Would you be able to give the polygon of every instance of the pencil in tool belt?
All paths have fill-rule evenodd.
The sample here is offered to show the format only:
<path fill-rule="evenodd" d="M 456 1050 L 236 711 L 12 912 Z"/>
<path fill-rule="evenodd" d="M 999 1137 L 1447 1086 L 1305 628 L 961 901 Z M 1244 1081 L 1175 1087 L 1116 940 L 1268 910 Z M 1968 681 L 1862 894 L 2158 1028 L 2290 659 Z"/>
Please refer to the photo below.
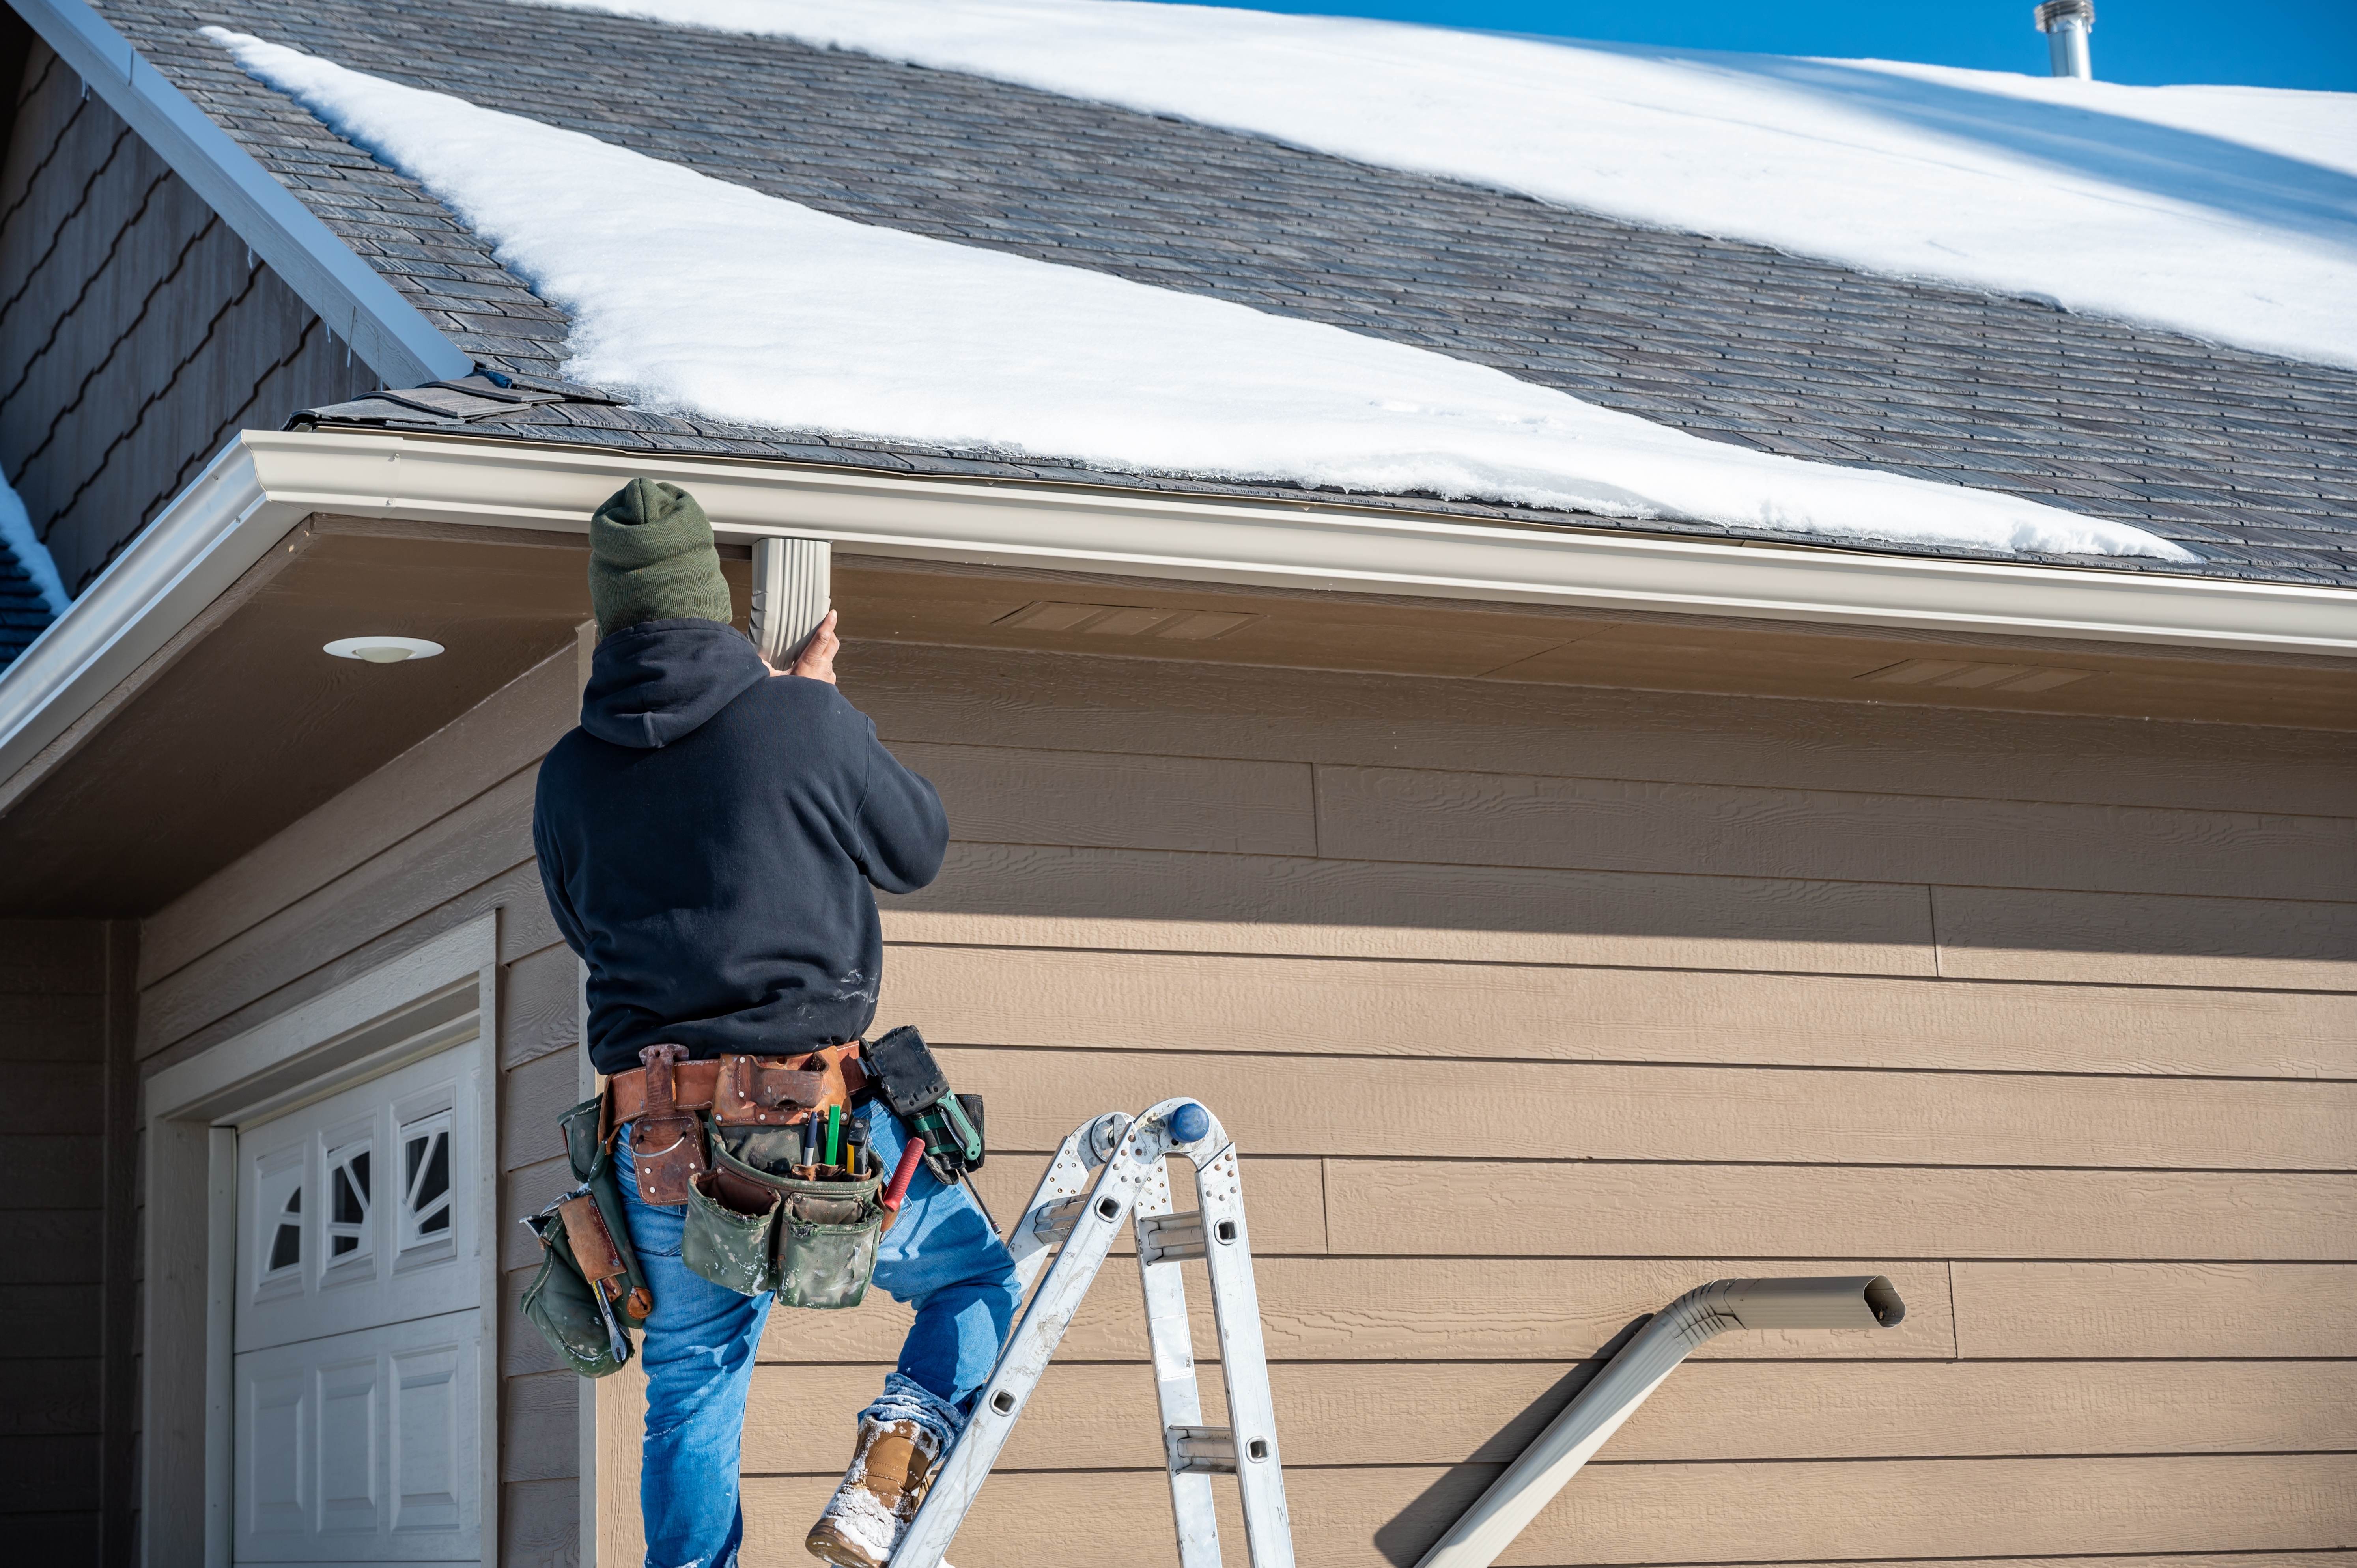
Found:
<path fill-rule="evenodd" d="M 838 1165 L 840 1152 L 841 1107 L 830 1105 L 827 1109 L 827 1127 L 825 1142 L 825 1164 L 830 1166 Z"/>

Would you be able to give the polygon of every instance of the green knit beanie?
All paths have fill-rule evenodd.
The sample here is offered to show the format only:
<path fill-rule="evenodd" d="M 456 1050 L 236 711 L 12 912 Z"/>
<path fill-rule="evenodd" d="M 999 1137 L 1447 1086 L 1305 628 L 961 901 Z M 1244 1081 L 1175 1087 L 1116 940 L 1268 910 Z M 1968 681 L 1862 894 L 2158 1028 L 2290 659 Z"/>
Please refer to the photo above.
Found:
<path fill-rule="evenodd" d="M 688 492 L 672 484 L 638 477 L 602 504 L 591 517 L 588 579 L 594 613 L 601 638 L 649 619 L 699 618 L 727 624 L 734 618 L 730 595 L 719 564 L 711 526 L 702 508 Z"/>

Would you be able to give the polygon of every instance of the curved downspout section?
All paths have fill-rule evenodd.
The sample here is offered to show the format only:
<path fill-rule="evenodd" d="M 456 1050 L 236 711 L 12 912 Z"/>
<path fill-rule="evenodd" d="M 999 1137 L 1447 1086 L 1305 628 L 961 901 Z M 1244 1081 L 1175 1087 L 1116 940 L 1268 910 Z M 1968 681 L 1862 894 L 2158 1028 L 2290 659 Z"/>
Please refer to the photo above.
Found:
<path fill-rule="evenodd" d="M 1735 1329 L 1841 1329 L 1895 1326 L 1904 1316 L 1904 1305 L 1887 1276 L 1717 1280 L 1683 1294 L 1654 1316 L 1421 1560 L 1416 1568 L 1488 1568 L 1687 1355 L 1719 1334 Z"/>
<path fill-rule="evenodd" d="M 775 670 L 790 669 L 829 610 L 831 603 L 831 542 L 826 539 L 776 535 L 760 538 L 753 545 L 753 585 L 749 623 L 753 639 L 765 660 Z"/>

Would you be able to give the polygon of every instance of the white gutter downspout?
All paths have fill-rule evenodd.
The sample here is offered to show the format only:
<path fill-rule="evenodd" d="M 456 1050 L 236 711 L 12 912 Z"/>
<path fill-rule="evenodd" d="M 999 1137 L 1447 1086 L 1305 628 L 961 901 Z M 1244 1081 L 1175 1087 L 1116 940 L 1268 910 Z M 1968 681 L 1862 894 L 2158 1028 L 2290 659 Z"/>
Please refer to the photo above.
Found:
<path fill-rule="evenodd" d="M 1737 1329 L 1848 1329 L 1894 1326 L 1904 1317 L 1905 1306 L 1887 1276 L 1718 1280 L 1686 1293 L 1652 1318 L 1419 1562 L 1416 1568 L 1488 1568 L 1687 1355 L 1720 1333 Z"/>
<path fill-rule="evenodd" d="M 749 631 L 763 658 L 774 668 L 791 667 L 831 607 L 831 554 L 829 540 L 780 535 L 759 539 L 754 542 Z"/>

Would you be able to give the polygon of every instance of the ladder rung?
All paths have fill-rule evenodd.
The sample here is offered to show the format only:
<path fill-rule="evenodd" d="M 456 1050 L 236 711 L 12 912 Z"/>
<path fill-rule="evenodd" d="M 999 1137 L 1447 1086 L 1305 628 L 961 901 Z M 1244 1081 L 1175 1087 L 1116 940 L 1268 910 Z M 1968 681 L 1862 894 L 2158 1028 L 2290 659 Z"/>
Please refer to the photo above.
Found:
<path fill-rule="evenodd" d="M 1032 1225 L 1033 1233 L 1044 1240 L 1058 1244 L 1068 1239 L 1090 1199 L 1084 1193 L 1035 1210 Z"/>
<path fill-rule="evenodd" d="M 984 1400 L 932 1475 L 930 1489 L 893 1557 L 898 1568 L 946 1568 L 945 1552 L 1125 1224 L 1135 1222 L 1146 1322 L 1178 1542 L 1185 1568 L 1219 1568 L 1214 1475 L 1235 1475 L 1253 1568 L 1295 1568 L 1267 1373 L 1265 1347 L 1237 1176 L 1238 1154 L 1210 1113 L 1194 1101 L 1172 1099 L 1135 1118 L 1113 1112 L 1067 1136 L 1006 1240 L 1030 1299 L 999 1351 Z M 1202 1259 L 1208 1265 L 1229 1426 L 1207 1426 L 1195 1363 L 1183 1270 L 1151 1265 Z M 1200 1212 L 1168 1213 L 1174 1197 L 1168 1165 L 1176 1156 L 1190 1164 Z M 1075 1193 L 1099 1169 L 1090 1191 Z"/>
<path fill-rule="evenodd" d="M 1201 1215 L 1199 1210 L 1143 1218 L 1137 1221 L 1137 1239 L 1142 1264 L 1201 1259 L 1206 1256 L 1206 1245 Z"/>
<path fill-rule="evenodd" d="M 1233 1433 L 1230 1427 L 1173 1426 L 1166 1428 L 1171 1474 L 1234 1474 L 1238 1465 Z"/>

